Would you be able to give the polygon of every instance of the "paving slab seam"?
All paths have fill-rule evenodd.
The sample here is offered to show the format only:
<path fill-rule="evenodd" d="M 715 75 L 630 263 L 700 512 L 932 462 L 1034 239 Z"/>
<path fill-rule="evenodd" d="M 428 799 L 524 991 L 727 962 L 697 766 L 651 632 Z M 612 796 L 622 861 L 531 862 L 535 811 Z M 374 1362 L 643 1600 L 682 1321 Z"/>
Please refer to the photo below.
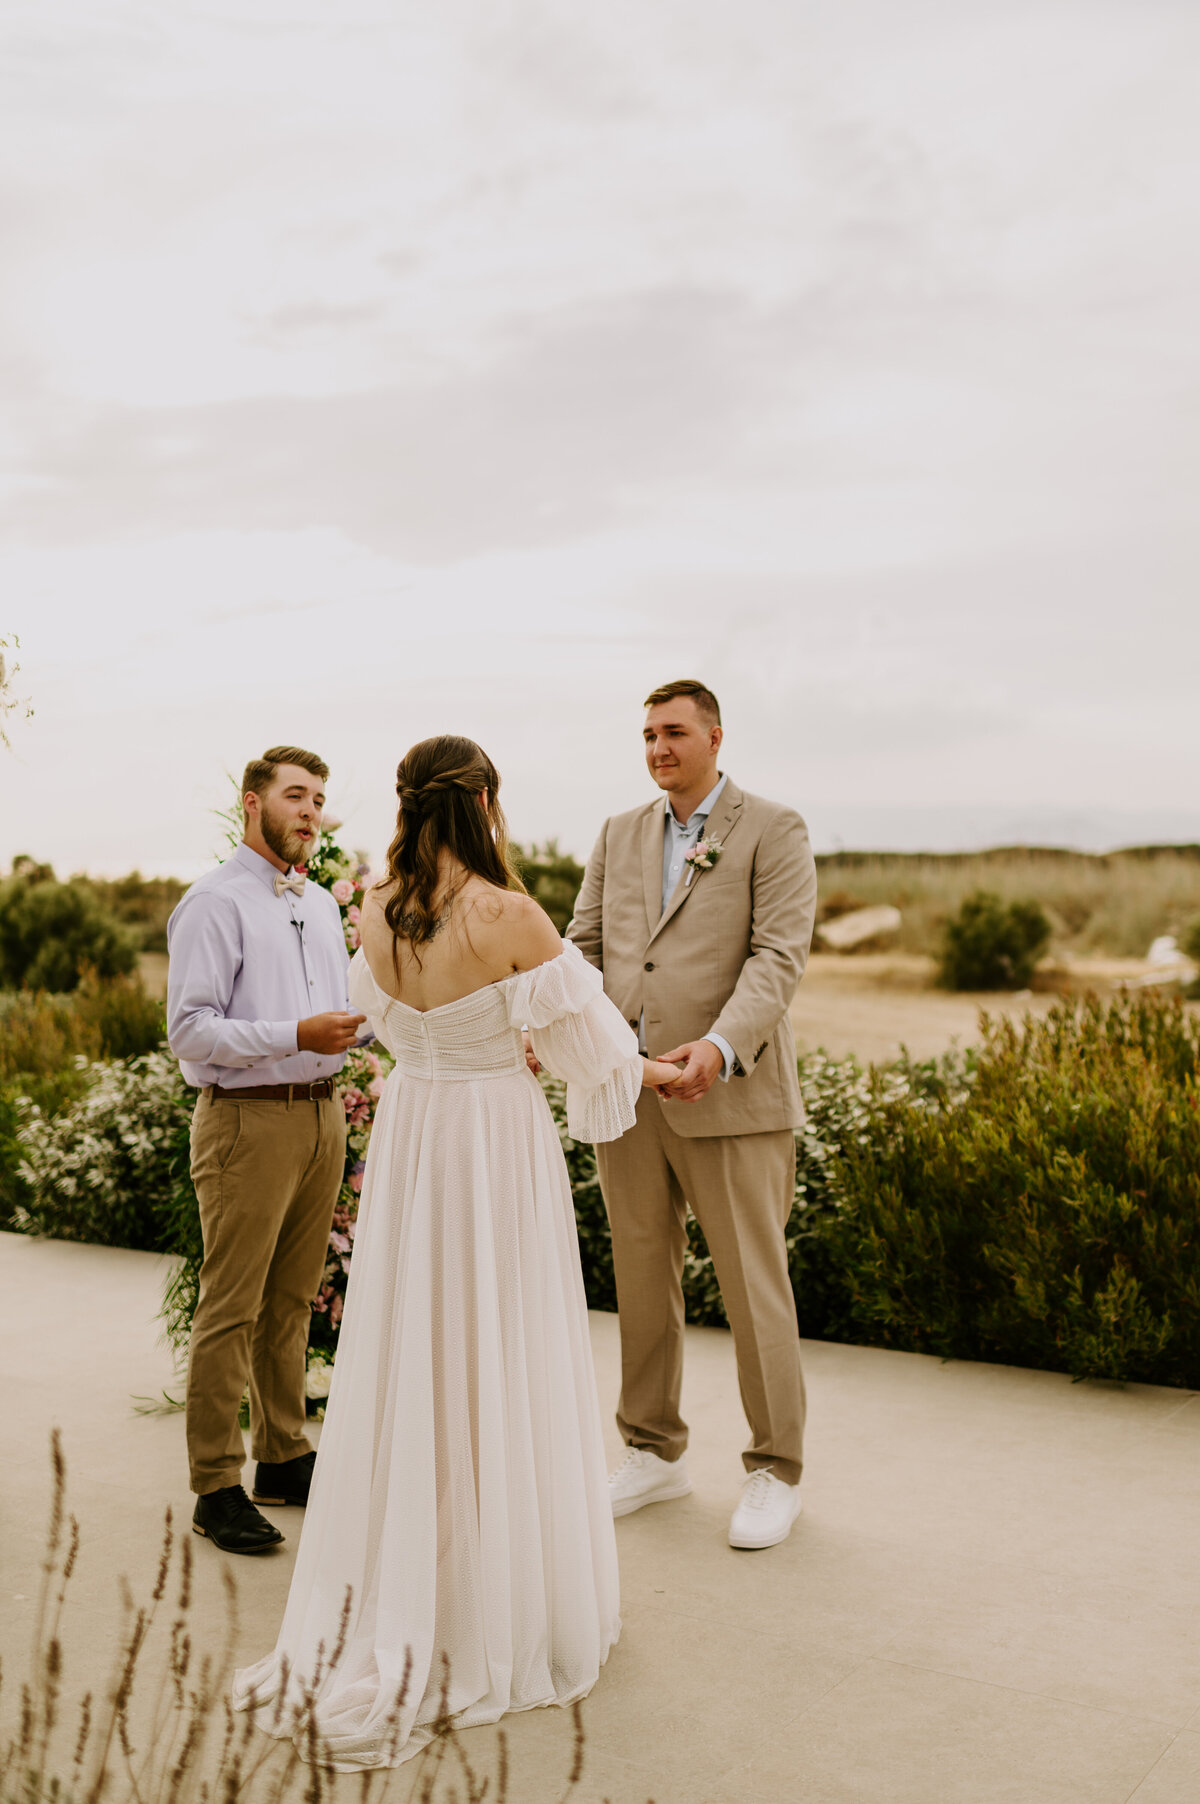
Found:
<path fill-rule="evenodd" d="M 1124 1800 L 1124 1804 L 1135 1804 L 1138 1795 L 1166 1759 L 1180 1739 L 1177 1732 L 1138 1781 L 1134 1789 Z"/>

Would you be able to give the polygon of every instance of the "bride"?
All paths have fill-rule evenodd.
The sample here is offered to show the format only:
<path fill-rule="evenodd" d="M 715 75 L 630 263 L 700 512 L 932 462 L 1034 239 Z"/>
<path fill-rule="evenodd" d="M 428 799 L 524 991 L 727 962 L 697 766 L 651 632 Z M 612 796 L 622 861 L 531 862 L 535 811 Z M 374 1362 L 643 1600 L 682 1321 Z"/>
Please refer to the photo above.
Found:
<path fill-rule="evenodd" d="M 299 1719 L 310 1712 L 324 1759 L 342 1770 L 400 1763 L 428 1744 L 445 1712 L 462 1728 L 587 1694 L 620 1630 L 617 1565 L 573 1208 L 558 1132 L 534 1072 L 539 1062 L 567 1082 L 568 1133 L 583 1141 L 613 1140 L 632 1126 L 639 1087 L 672 1084 L 678 1069 L 640 1057 L 634 1033 L 602 991 L 602 979 L 522 890 L 509 862 L 497 771 L 472 740 L 444 735 L 413 746 L 396 772 L 400 809 L 385 878 L 367 895 L 350 997 L 397 1060 L 377 1109 L 362 1190 L 352 1273 L 318 1460 L 283 1623 L 274 1653 L 236 1675 L 233 1701 L 272 1733 L 310 1735 Z"/>

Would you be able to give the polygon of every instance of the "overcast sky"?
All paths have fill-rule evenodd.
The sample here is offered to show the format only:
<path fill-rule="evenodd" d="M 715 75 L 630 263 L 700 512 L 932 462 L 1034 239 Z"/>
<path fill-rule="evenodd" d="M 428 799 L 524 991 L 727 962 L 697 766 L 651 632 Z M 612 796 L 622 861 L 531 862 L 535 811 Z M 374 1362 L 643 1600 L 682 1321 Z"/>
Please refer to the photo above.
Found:
<path fill-rule="evenodd" d="M 1198 600 L 1200 12 L 1192 0 L 608 0 L 601 6 L 165 0 L 119 7 L 8 2 L 0 63 L 0 634 L 18 632 L 35 719 L 10 724 L 14 755 L 0 754 L 0 864 L 27 850 L 68 869 L 198 872 L 211 858 L 225 775 L 275 740 L 310 744 L 335 767 L 330 795 L 350 841 L 378 855 L 390 832 L 395 761 L 411 741 L 442 729 L 476 736 L 500 766 L 513 831 L 586 851 L 603 817 L 652 793 L 640 759 L 641 698 L 665 677 L 703 676 L 725 707 L 727 767 L 743 784 L 802 808 L 819 844 L 968 845 L 1023 836 L 1085 844 L 1200 836 Z"/>

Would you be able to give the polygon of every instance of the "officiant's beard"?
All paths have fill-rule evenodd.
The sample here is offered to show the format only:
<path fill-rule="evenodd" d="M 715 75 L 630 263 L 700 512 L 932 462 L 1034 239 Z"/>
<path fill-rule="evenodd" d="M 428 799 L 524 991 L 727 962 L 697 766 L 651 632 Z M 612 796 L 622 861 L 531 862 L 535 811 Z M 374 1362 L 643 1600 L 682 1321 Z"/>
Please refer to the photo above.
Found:
<path fill-rule="evenodd" d="M 289 866 L 304 862 L 316 843 L 317 829 L 310 824 L 311 836 L 308 840 L 302 838 L 294 825 L 274 814 L 265 804 L 260 810 L 260 826 L 263 839 L 271 851 Z"/>

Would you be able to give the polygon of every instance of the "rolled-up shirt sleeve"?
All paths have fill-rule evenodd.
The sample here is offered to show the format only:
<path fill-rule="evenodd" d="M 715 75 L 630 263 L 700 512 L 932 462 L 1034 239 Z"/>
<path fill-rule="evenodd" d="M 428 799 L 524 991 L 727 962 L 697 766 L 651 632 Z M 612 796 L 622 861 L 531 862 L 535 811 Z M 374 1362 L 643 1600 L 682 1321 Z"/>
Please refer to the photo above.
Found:
<path fill-rule="evenodd" d="M 297 1020 L 274 1021 L 226 1018 L 242 955 L 241 926 L 237 908 L 218 894 L 199 892 L 185 899 L 170 923 L 167 1022 L 169 1046 L 176 1057 L 189 1063 L 243 1068 L 280 1059 L 297 1052 Z"/>

